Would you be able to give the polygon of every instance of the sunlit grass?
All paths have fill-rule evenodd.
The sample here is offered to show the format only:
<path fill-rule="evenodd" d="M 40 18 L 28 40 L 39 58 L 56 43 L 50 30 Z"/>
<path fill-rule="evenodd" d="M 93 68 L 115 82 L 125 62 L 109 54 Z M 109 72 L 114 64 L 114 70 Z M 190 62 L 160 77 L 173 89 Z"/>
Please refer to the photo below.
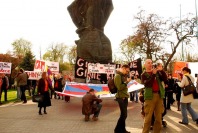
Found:
<path fill-rule="evenodd" d="M 5 103 L 4 98 L 4 91 L 2 92 L 1 99 L 2 104 L 4 104 L 17 101 L 17 91 L 13 89 L 9 89 L 11 90 L 8 90 L 7 95 L 7 100 Z M 29 96 L 27 89 L 26 91 L 26 98 L 28 99 L 32 98 Z"/>

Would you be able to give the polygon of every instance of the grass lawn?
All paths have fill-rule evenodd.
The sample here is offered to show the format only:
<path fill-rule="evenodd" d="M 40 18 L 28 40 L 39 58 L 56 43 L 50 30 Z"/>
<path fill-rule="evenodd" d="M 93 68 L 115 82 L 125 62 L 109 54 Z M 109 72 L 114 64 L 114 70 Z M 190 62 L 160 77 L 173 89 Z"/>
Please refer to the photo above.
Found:
<path fill-rule="evenodd" d="M 7 93 L 7 100 L 5 103 L 4 98 L 4 90 L 2 93 L 1 98 L 1 102 L 4 104 L 17 101 L 17 91 L 13 89 L 9 89 Z M 28 95 L 28 91 L 26 89 L 26 96 L 27 100 L 31 98 L 32 97 Z"/>

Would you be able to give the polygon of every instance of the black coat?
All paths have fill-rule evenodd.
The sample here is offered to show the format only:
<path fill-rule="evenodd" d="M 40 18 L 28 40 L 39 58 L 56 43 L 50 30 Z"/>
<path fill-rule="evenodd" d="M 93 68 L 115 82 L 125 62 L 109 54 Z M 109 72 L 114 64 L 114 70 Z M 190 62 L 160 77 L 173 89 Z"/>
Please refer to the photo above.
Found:
<path fill-rule="evenodd" d="M 40 94 L 44 96 L 44 98 L 43 102 L 39 102 L 38 105 L 38 107 L 44 107 L 51 106 L 51 102 L 49 94 L 49 91 L 45 91 L 45 81 L 42 77 L 40 80 L 39 78 L 38 87 L 38 94 Z M 51 88 L 51 87 L 49 83 L 50 82 L 46 82 L 48 83 L 48 88 L 52 89 Z"/>

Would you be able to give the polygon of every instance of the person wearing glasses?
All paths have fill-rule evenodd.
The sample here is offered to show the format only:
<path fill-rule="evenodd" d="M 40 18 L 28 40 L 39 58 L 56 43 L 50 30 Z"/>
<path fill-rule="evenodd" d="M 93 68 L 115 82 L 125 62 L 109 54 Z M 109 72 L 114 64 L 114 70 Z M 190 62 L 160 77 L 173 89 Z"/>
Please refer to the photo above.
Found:
<path fill-rule="evenodd" d="M 117 124 L 114 130 L 114 133 L 129 133 L 131 132 L 127 131 L 125 126 L 126 126 L 125 122 L 127 117 L 127 113 L 128 99 L 129 97 L 127 85 L 131 80 L 131 78 L 128 78 L 127 74 L 128 75 L 130 71 L 129 65 L 122 65 L 120 69 L 117 72 L 117 73 L 114 78 L 114 82 L 117 89 L 117 94 L 115 95 L 116 99 L 117 103 L 118 102 L 120 110 L 120 116 L 117 122 Z"/>

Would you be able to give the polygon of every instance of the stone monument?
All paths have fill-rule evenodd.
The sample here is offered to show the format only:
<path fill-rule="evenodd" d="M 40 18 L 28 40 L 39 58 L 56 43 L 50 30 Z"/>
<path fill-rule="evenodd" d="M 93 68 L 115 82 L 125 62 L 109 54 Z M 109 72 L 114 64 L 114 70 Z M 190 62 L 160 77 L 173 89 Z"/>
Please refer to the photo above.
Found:
<path fill-rule="evenodd" d="M 107 36 L 104 33 L 104 27 L 113 9 L 113 5 L 112 0 L 74 0 L 67 8 L 71 17 L 73 22 L 77 28 L 76 32 L 79 36 L 79 40 L 76 40 L 75 42 L 77 46 L 77 56 L 82 58 L 83 59 L 93 63 L 100 63 L 104 64 L 111 63 L 112 61 L 112 52 L 111 43 Z"/>

